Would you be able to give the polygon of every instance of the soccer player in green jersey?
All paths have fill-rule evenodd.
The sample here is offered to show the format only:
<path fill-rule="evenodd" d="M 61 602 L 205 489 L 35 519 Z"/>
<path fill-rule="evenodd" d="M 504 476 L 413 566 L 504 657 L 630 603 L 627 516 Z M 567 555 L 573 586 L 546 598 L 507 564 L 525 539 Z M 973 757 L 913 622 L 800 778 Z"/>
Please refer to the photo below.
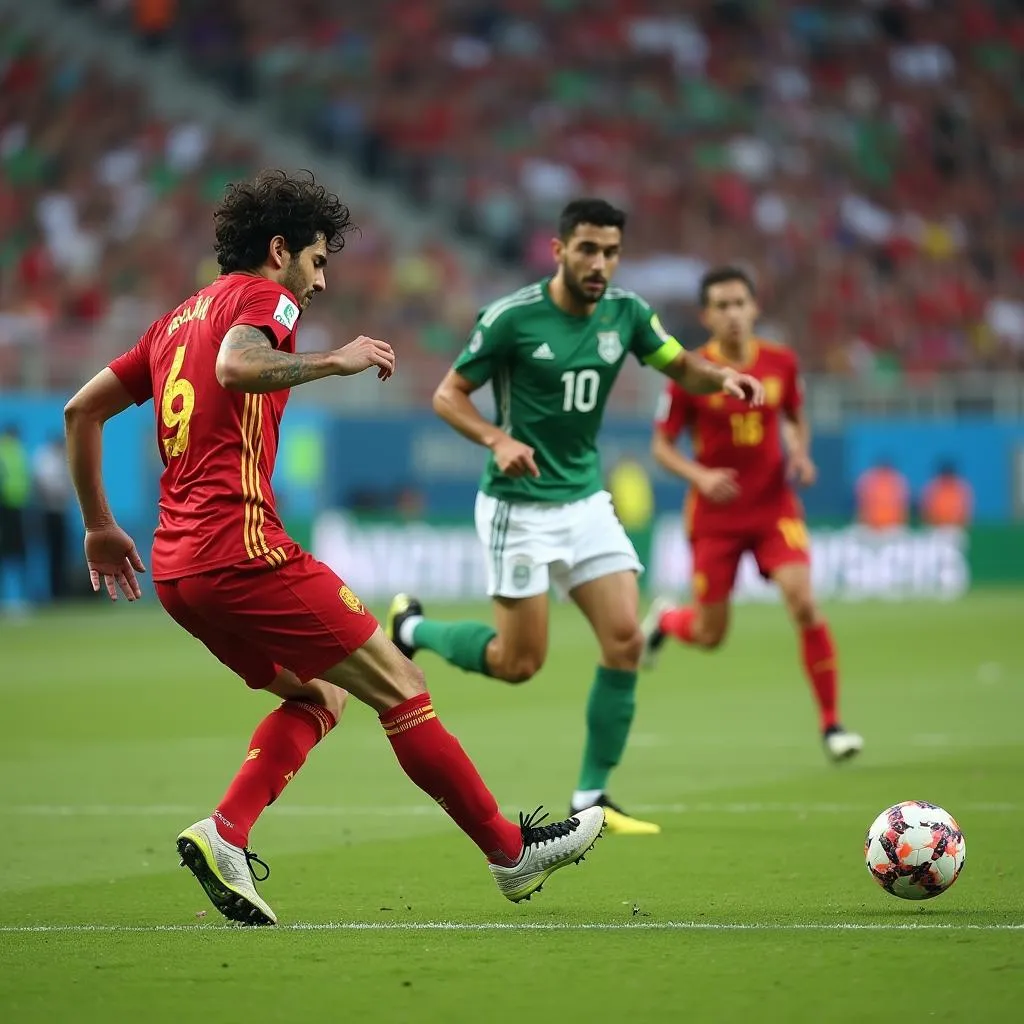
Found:
<path fill-rule="evenodd" d="M 564 208 L 553 248 L 555 274 L 493 303 L 482 312 L 465 348 L 435 392 L 434 411 L 457 431 L 490 451 L 474 510 L 478 532 L 487 552 L 488 592 L 494 603 L 495 626 L 470 621 L 444 622 L 425 618 L 419 600 L 398 594 L 391 605 L 387 631 L 410 658 L 421 648 L 434 651 L 453 665 L 514 684 L 527 681 L 542 667 L 548 647 L 548 593 L 552 585 L 575 602 L 592 625 L 602 652 L 586 710 L 587 738 L 580 778 L 570 803 L 573 813 L 596 804 L 605 808 L 608 832 L 643 835 L 660 832 L 658 825 L 631 817 L 608 799 L 607 780 L 623 754 L 634 713 L 637 672 L 645 641 L 639 625 L 637 575 L 643 568 L 603 486 L 597 439 L 607 398 L 629 353 L 698 395 L 722 390 L 759 405 L 764 395 L 758 380 L 687 353 L 663 328 L 649 306 L 635 294 L 608 286 L 619 259 L 626 215 L 601 199 L 578 199 Z M 488 381 L 492 382 L 497 408 L 496 424 L 482 417 L 469 396 Z"/>

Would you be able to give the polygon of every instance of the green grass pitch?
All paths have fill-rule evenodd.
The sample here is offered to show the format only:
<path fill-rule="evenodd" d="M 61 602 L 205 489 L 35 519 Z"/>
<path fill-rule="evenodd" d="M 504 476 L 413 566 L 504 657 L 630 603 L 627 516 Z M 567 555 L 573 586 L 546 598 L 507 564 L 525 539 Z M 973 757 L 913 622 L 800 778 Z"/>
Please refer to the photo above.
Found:
<path fill-rule="evenodd" d="M 535 1016 L 603 1021 L 862 1021 L 866 1018 L 1017 1021 L 1024 984 L 1024 743 L 1024 593 L 980 592 L 957 604 L 841 604 L 828 608 L 842 659 L 845 722 L 868 742 L 860 762 L 836 768 L 824 762 L 792 632 L 779 607 L 740 606 L 729 643 L 714 655 L 669 648 L 656 672 L 642 678 L 634 739 L 612 789 L 617 800 L 664 824 L 660 838 L 604 838 L 582 866 L 559 873 L 533 902 L 516 907 L 500 898 L 475 848 L 401 774 L 371 712 L 355 706 L 253 833 L 253 846 L 274 870 L 262 890 L 282 919 L 277 931 L 225 928 L 174 854 L 175 833 L 210 810 L 239 763 L 252 727 L 272 703 L 249 692 L 148 602 L 41 615 L 24 624 L 0 623 L 0 1020 L 14 1022 L 212 1020 L 220 1024 L 310 1020 L 520 1022 Z M 550 659 L 541 676 L 523 688 L 506 687 L 421 658 L 438 708 L 510 811 L 543 804 L 560 817 L 575 778 L 595 645 L 573 608 L 555 609 Z M 967 839 L 967 865 L 953 890 L 922 905 L 898 901 L 874 885 L 862 862 L 863 831 L 884 806 L 912 797 L 940 803 L 959 819 Z"/>

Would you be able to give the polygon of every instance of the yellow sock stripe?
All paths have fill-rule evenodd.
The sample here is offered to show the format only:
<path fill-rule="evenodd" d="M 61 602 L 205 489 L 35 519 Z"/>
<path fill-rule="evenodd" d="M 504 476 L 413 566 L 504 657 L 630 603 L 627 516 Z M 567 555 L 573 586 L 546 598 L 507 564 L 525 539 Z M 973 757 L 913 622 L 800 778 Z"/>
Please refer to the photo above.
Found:
<path fill-rule="evenodd" d="M 389 726 L 400 724 L 404 721 L 417 716 L 425 712 L 432 711 L 432 702 L 422 706 L 403 713 L 399 715 L 388 723 Z"/>
<path fill-rule="evenodd" d="M 436 718 L 436 714 L 432 710 L 429 713 L 418 716 L 414 719 L 403 722 L 405 723 L 386 726 L 384 730 L 386 735 L 390 737 L 403 733 L 423 724 L 432 719 Z"/>
<path fill-rule="evenodd" d="M 320 728 L 320 740 L 335 726 L 336 722 L 333 716 L 322 706 L 302 701 L 303 702 L 294 702 L 295 706 L 302 709 L 314 717 L 317 721 Z"/>

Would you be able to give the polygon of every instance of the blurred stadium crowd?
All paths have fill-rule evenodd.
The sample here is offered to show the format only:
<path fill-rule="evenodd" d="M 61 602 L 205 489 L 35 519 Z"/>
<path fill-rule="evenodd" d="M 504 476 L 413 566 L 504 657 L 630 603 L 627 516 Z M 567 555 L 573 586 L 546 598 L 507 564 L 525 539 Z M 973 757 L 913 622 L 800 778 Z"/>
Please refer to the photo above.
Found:
<path fill-rule="evenodd" d="M 569 196 L 597 192 L 631 212 L 621 282 L 647 297 L 686 341 L 699 338 L 693 303 L 698 277 L 708 263 L 741 259 L 755 266 L 768 315 L 767 329 L 797 346 L 810 369 L 854 376 L 1024 366 L 1024 2 L 1007 0 L 381 0 L 374 4 L 325 0 L 80 0 L 68 3 L 135 35 L 138 46 L 181 54 L 193 73 L 242 103 L 265 103 L 278 130 L 297 131 L 326 153 L 346 158 L 370 179 L 392 183 L 413 203 L 441 213 L 452 234 L 413 248 L 376 222 L 372 210 L 355 210 L 362 233 L 332 273 L 328 293 L 303 335 L 309 348 L 326 344 L 326 331 L 382 335 L 440 368 L 458 347 L 479 303 L 495 294 L 495 267 L 464 267 L 448 245 L 458 233 L 476 239 L 508 277 L 531 279 L 547 271 L 552 219 Z M 0 25 L 0 386 L 17 383 L 17 343 L 50 345 L 49 385 L 62 386 L 80 377 L 73 357 L 112 322 L 130 333 L 213 275 L 209 212 L 226 183 L 265 162 L 252 147 L 212 134 L 201 118 L 165 124 L 147 104 L 145 92 L 115 85 L 100 68 L 63 60 Z"/>

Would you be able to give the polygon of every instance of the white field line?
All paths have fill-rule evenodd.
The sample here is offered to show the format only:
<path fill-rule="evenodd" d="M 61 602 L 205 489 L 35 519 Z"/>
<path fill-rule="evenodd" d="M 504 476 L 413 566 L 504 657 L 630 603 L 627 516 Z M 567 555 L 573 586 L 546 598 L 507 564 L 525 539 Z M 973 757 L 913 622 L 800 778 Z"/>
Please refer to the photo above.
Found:
<path fill-rule="evenodd" d="M 309 932 L 326 931 L 376 932 L 397 931 L 420 932 L 442 931 L 457 932 L 625 932 L 629 931 L 758 932 L 873 932 L 896 931 L 950 931 L 1007 932 L 1024 931 L 1024 924 L 918 923 L 765 923 L 680 921 L 617 923 L 500 922 L 468 923 L 438 921 L 434 922 L 340 922 L 287 924 L 278 926 L 277 931 Z M 179 933 L 267 932 L 275 929 L 253 929 L 221 924 L 171 925 L 40 924 L 0 926 L 0 934 Z"/>
<path fill-rule="evenodd" d="M 629 808 L 633 813 L 649 815 L 716 814 L 736 815 L 766 813 L 801 815 L 875 813 L 876 808 L 850 803 L 811 803 L 729 802 L 702 801 L 693 803 L 633 804 Z M 202 810 L 194 805 L 155 804 L 151 805 L 80 805 L 17 804 L 0 806 L 0 817 L 193 817 Z M 270 812 L 273 816 L 324 818 L 364 817 L 369 818 L 405 818 L 442 816 L 443 812 L 433 805 L 425 803 L 405 806 L 284 805 L 276 807 Z M 1002 802 L 956 804 L 956 813 L 1017 813 L 1022 805 Z M 515 809 L 505 808 L 513 814 Z"/>

